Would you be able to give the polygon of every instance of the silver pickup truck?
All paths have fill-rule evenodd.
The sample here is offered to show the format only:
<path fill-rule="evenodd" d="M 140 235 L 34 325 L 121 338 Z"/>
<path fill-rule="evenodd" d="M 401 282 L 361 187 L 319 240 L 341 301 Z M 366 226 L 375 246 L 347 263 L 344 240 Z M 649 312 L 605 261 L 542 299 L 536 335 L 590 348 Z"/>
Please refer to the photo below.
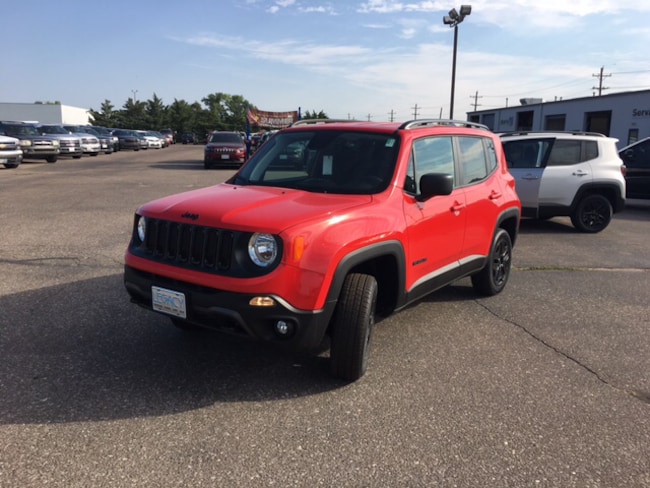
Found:
<path fill-rule="evenodd" d="M 24 159 L 44 159 L 50 163 L 55 163 L 60 153 L 60 144 L 58 140 L 52 137 L 41 135 L 37 129 L 33 124 L 21 122 L 13 122 L 2 121 L 0 124 L 0 134 L 19 139 Z"/>

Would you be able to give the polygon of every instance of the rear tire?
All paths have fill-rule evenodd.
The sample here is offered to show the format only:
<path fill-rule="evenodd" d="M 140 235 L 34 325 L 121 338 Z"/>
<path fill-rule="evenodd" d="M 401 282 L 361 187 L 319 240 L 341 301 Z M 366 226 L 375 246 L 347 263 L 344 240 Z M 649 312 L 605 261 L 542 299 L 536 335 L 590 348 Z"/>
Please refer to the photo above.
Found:
<path fill-rule="evenodd" d="M 370 346 L 370 341 L 375 320 L 375 313 L 378 290 L 377 281 L 372 275 L 353 273 L 346 277 L 341 292 L 334 316 L 331 333 L 330 360 L 331 373 L 334 377 L 352 381 L 359 379 L 366 372 Z"/>
<path fill-rule="evenodd" d="M 572 223 L 577 230 L 587 233 L 596 233 L 605 229 L 609 224 L 611 220 L 613 212 L 612 206 L 609 200 L 601 194 L 592 194 L 584 197 L 578 204 L 574 212 L 571 216 Z"/>
<path fill-rule="evenodd" d="M 501 292 L 505 287 L 509 278 L 512 261 L 512 243 L 509 234 L 504 229 L 499 228 L 495 235 L 490 253 L 485 267 L 477 273 L 471 276 L 472 285 L 477 292 L 486 296 L 492 296 Z"/>

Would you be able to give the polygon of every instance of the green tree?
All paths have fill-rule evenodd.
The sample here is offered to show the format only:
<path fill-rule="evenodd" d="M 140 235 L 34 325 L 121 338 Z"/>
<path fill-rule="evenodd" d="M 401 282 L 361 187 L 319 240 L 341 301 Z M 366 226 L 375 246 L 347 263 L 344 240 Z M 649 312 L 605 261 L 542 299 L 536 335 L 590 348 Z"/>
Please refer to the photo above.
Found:
<path fill-rule="evenodd" d="M 148 103 L 141 101 L 136 101 L 132 98 L 129 98 L 123 106 L 123 117 L 122 122 L 127 128 L 139 130 L 151 129 L 147 124 L 146 109 Z"/>
<path fill-rule="evenodd" d="M 114 112 L 114 107 L 110 101 L 107 98 L 102 104 L 99 112 L 95 111 L 91 108 L 90 111 L 91 117 L 92 115 L 94 125 L 97 125 L 107 127 L 119 127 L 120 116 L 119 112 Z"/>
<path fill-rule="evenodd" d="M 154 93 L 153 95 L 153 99 L 146 101 L 145 111 L 147 127 L 153 130 L 158 130 L 165 126 L 167 109 L 160 98 Z"/>
<path fill-rule="evenodd" d="M 204 111 L 200 104 L 196 102 L 191 106 L 187 101 L 174 99 L 174 101 L 167 109 L 167 125 L 179 134 L 185 132 L 196 132 L 195 128 L 197 121 L 197 111 Z"/>
<path fill-rule="evenodd" d="M 254 106 L 241 95 L 230 95 L 219 92 L 207 96 L 202 99 L 203 102 L 212 116 L 213 130 L 224 130 L 243 131 L 246 125 L 246 109 Z"/>
<path fill-rule="evenodd" d="M 302 119 L 329 119 L 329 118 L 326 113 L 322 110 L 319 112 L 314 111 L 309 113 L 309 109 L 302 114 Z"/>

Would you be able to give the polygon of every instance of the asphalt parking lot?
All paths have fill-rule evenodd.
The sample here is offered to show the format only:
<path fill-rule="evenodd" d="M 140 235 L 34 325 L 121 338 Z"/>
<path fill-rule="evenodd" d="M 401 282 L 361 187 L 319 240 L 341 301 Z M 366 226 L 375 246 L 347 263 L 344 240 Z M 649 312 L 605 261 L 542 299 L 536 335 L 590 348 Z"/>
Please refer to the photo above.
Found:
<path fill-rule="evenodd" d="M 203 170 L 202 147 L 177 145 L 166 149 L 119 153 L 54 163 L 29 162 L 14 170 L 0 171 L 0 487 L 316 487 L 456 487 L 650 487 L 650 251 L 650 202 L 631 201 L 606 230 L 596 236 L 576 233 L 566 218 L 540 222 L 524 221 L 515 248 L 515 267 L 506 291 L 494 298 L 478 298 L 465 279 L 382 321 L 376 328 L 368 374 L 350 385 L 329 378 L 325 357 L 303 357 L 206 332 L 189 334 L 173 328 L 166 318 L 131 306 L 122 284 L 122 260 L 137 205 L 154 198 L 223 181 L 232 170 Z"/>

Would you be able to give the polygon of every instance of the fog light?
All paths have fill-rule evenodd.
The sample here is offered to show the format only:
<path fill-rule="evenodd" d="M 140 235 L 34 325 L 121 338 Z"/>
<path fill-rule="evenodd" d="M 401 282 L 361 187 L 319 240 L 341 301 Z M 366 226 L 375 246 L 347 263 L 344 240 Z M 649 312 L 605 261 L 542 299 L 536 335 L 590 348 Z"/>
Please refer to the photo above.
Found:
<path fill-rule="evenodd" d="M 275 330 L 277 334 L 283 337 L 286 337 L 290 335 L 293 331 L 293 325 L 290 323 L 286 321 L 282 320 L 279 320 L 275 322 Z"/>
<path fill-rule="evenodd" d="M 273 298 L 269 297 L 265 297 L 261 296 L 262 297 L 254 297 L 249 301 L 249 305 L 255 307 L 271 307 L 275 306 L 275 301 Z"/>

